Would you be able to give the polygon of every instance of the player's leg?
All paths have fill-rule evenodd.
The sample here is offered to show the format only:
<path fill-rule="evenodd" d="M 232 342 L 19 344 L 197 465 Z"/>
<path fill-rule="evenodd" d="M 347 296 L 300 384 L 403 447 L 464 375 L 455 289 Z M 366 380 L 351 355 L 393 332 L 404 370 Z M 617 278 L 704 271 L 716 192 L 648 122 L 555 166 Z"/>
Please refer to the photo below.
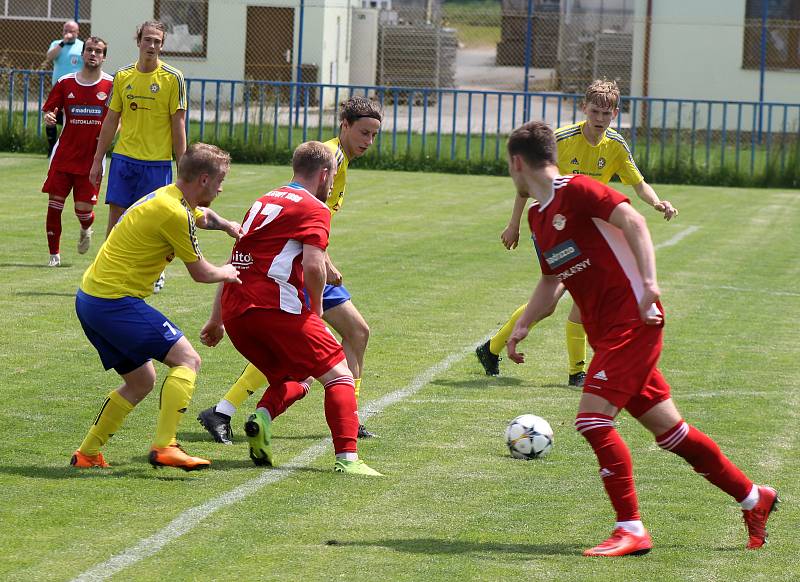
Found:
<path fill-rule="evenodd" d="M 170 369 L 162 385 L 159 400 L 159 412 L 155 438 L 149 453 L 149 462 L 155 466 L 169 466 L 178 467 L 188 471 L 205 468 L 212 464 L 208 460 L 188 455 L 178 444 L 176 438 L 177 426 L 188 408 L 195 389 L 196 377 L 201 365 L 201 359 L 188 340 L 182 334 L 171 346 L 162 360 Z"/>
<path fill-rule="evenodd" d="M 584 392 L 581 399 L 575 423 L 576 428 L 589 443 L 597 458 L 604 487 L 616 513 L 616 521 L 611 537 L 600 544 L 584 552 L 584 556 L 613 556 L 636 555 L 647 553 L 652 547 L 651 539 L 641 521 L 633 476 L 632 461 L 629 449 L 614 426 L 614 419 L 620 409 L 601 396 Z"/>
<path fill-rule="evenodd" d="M 654 435 L 659 446 L 684 458 L 694 470 L 714 485 L 731 496 L 740 504 L 749 534 L 747 549 L 757 549 L 767 541 L 766 522 L 779 501 L 776 491 L 770 487 L 756 485 L 733 463 L 722 453 L 716 442 L 699 430 L 685 422 L 669 395 L 669 386 L 656 368 L 649 383 L 651 387 L 650 394 L 632 400 L 626 408 Z"/>
<path fill-rule="evenodd" d="M 332 435 L 336 460 L 334 468 L 336 472 L 374 476 L 382 475 L 370 467 L 358 457 L 357 444 L 359 423 L 357 413 L 357 404 L 355 396 L 355 387 L 352 375 L 345 361 L 341 361 L 325 373 L 317 377 L 323 385 L 325 390 L 325 416 Z"/>
<path fill-rule="evenodd" d="M 584 383 L 587 352 L 586 339 L 586 335 L 582 322 L 580 311 L 577 305 L 573 302 L 571 310 L 566 322 L 566 341 L 569 367 L 568 372 L 568 387 L 582 388 Z"/>
<path fill-rule="evenodd" d="M 209 433 L 215 441 L 224 444 L 232 444 L 232 430 L 230 422 L 232 417 L 250 395 L 266 386 L 267 382 L 266 378 L 260 370 L 252 364 L 248 362 L 241 375 L 216 405 L 200 412 L 197 418 L 200 423 Z"/>
<path fill-rule="evenodd" d="M 60 248 L 60 241 L 62 233 L 62 223 L 61 219 L 65 201 L 64 197 L 49 194 L 48 205 L 46 219 L 46 233 L 49 252 L 49 266 L 54 267 L 61 265 Z"/>
<path fill-rule="evenodd" d="M 79 254 L 84 254 L 89 250 L 93 231 L 92 226 L 95 220 L 94 206 L 97 204 L 98 196 L 98 192 L 96 186 L 89 181 L 88 176 L 73 175 L 73 184 L 74 208 L 75 214 L 80 224 L 80 230 L 77 248 Z"/>
<path fill-rule="evenodd" d="M 354 377 L 356 402 L 359 400 L 365 355 L 370 333 L 369 327 L 361 314 L 353 304 L 349 293 L 344 286 L 338 286 L 326 285 L 323 295 L 323 318 L 342 337 L 342 344 L 347 360 L 348 365 Z M 360 423 L 358 430 L 359 438 L 368 438 L 377 436 Z"/>

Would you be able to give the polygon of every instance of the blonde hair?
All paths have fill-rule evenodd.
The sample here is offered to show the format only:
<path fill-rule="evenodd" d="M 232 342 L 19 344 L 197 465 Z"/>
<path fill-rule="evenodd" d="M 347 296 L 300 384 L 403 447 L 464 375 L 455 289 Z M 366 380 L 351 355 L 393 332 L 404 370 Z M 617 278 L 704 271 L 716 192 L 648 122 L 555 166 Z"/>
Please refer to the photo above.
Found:
<path fill-rule="evenodd" d="M 295 175 L 305 177 L 310 177 L 320 170 L 326 167 L 332 174 L 337 168 L 337 164 L 333 153 L 329 148 L 319 141 L 310 141 L 301 144 L 295 149 L 292 160 L 292 167 Z"/>
<path fill-rule="evenodd" d="M 214 145 L 199 142 L 191 145 L 187 148 L 179 163 L 178 174 L 179 178 L 187 182 L 191 182 L 203 174 L 215 177 L 229 169 L 231 158 L 229 153 Z"/>
<path fill-rule="evenodd" d="M 603 78 L 593 81 L 587 89 L 584 100 L 584 105 L 593 104 L 599 107 L 605 108 L 618 109 L 621 94 L 615 81 Z"/>

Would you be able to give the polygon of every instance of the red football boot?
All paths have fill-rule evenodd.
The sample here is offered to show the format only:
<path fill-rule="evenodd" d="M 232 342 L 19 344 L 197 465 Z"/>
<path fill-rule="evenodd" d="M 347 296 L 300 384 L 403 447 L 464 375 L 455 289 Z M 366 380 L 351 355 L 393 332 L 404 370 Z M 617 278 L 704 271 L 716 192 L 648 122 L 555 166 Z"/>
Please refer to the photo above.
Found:
<path fill-rule="evenodd" d="M 652 547 L 652 541 L 650 535 L 645 531 L 644 535 L 638 536 L 627 530 L 621 527 L 616 527 L 609 538 L 600 544 L 583 552 L 583 555 L 591 557 L 595 556 L 616 557 L 631 555 L 637 556 L 648 553 Z"/>
<path fill-rule="evenodd" d="M 767 486 L 758 486 L 759 494 L 759 502 L 750 510 L 742 510 L 743 516 L 749 536 L 747 545 L 747 549 L 757 549 L 763 546 L 767 541 L 766 523 L 770 516 L 771 512 L 775 511 L 780 500 L 775 489 Z"/>

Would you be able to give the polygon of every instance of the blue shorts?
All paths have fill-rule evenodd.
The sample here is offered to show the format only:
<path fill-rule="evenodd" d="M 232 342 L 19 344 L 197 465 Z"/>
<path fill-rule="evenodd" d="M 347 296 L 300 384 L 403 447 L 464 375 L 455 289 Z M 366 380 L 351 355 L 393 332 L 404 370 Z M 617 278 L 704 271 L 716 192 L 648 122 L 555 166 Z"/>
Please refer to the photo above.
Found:
<path fill-rule="evenodd" d="M 172 183 L 172 161 L 146 161 L 138 160 L 119 154 L 112 154 L 112 158 L 109 172 L 105 204 L 113 204 L 126 209 L 143 196 L 157 189 Z"/>
<path fill-rule="evenodd" d="M 134 370 L 152 359 L 162 361 L 175 343 L 184 335 L 180 329 L 162 314 L 141 299 L 132 297 L 113 299 L 97 298 L 78 290 L 76 297 L 76 313 L 86 335 L 98 352 L 102 363 L 106 370 L 113 368 L 120 374 L 125 374 Z"/>
<path fill-rule="evenodd" d="M 351 296 L 347 289 L 343 285 L 335 286 L 326 284 L 323 290 L 323 312 L 335 307 L 347 301 L 351 300 Z M 310 308 L 310 301 L 306 289 L 304 288 L 306 306 Z"/>

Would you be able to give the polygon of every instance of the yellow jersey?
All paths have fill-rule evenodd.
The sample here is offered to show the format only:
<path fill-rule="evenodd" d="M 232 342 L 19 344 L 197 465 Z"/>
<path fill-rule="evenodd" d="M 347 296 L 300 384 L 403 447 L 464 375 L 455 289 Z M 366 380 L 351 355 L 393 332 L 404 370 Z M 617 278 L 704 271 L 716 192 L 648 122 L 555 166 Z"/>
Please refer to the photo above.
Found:
<path fill-rule="evenodd" d="M 112 110 L 121 114 L 121 127 L 118 141 L 113 151 L 137 160 L 150 161 L 172 161 L 173 151 L 171 117 L 176 111 L 187 109 L 186 89 L 183 74 L 178 70 L 159 60 L 158 66 L 152 73 L 143 73 L 137 70 L 135 63 L 119 69 L 114 76 L 112 93 L 107 106 Z"/>
<path fill-rule="evenodd" d="M 338 137 L 336 137 L 323 143 L 334 153 L 337 164 L 337 170 L 331 192 L 327 200 L 327 204 L 332 214 L 336 213 L 342 207 L 345 191 L 347 169 L 349 165 L 349 160 L 344 152 Z"/>
<path fill-rule="evenodd" d="M 189 265 L 203 257 L 196 236 L 196 216 L 203 211 L 193 210 L 185 200 L 181 191 L 175 184 L 169 184 L 141 198 L 126 210 L 101 247 L 96 257 L 82 277 L 81 290 L 92 296 L 111 299 L 129 296 L 143 299 L 153 293 L 153 284 L 167 265 L 176 256 Z"/>
<path fill-rule="evenodd" d="M 593 146 L 585 138 L 582 131 L 585 121 L 555 129 L 558 152 L 558 166 L 560 174 L 585 174 L 603 183 L 608 183 L 615 174 L 619 176 L 622 182 L 627 185 L 636 185 L 644 180 L 634 161 L 625 139 L 617 132 L 610 128 L 606 130 L 599 144 Z"/>

